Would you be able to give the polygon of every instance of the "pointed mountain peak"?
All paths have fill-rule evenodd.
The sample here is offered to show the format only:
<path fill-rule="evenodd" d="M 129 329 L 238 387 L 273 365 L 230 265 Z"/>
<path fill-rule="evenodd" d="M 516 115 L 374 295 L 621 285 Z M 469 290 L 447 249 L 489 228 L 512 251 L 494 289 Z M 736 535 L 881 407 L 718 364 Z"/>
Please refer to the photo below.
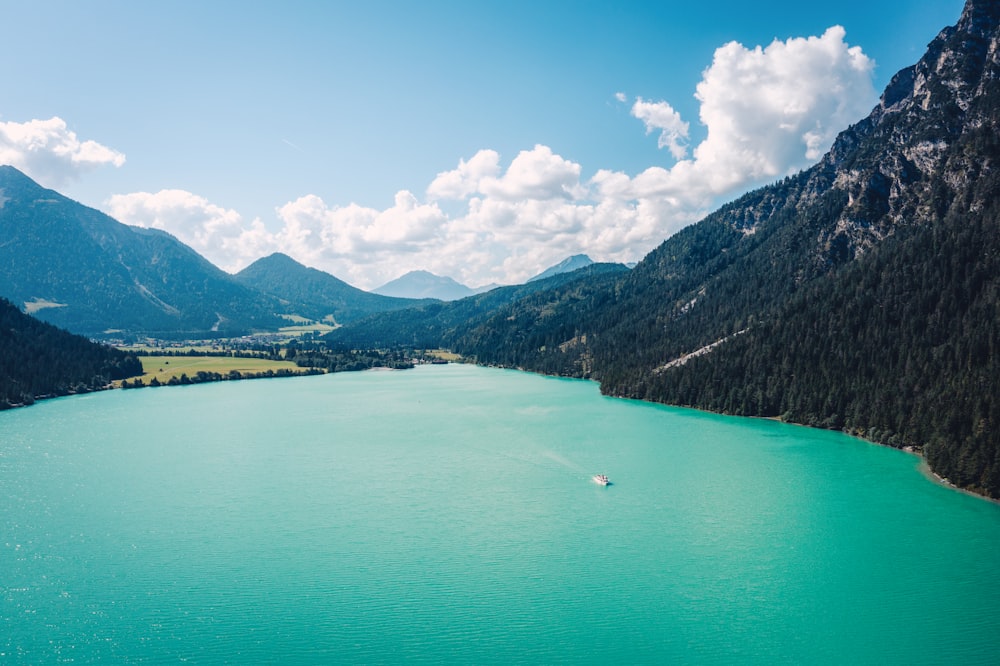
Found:
<path fill-rule="evenodd" d="M 414 270 L 373 290 L 376 294 L 406 298 L 434 298 L 447 301 L 454 300 L 473 295 L 477 292 L 449 277 L 438 276 L 425 270 Z"/>
<path fill-rule="evenodd" d="M 968 0 L 956 27 L 957 31 L 984 36 L 988 36 L 995 33 L 1000 22 L 1000 4 L 993 0 Z"/>
<path fill-rule="evenodd" d="M 25 198 L 36 196 L 42 192 L 51 192 L 54 196 L 56 193 L 42 186 L 17 168 L 9 165 L 0 165 L 0 188 L 8 191 L 8 198 L 11 198 L 10 192 L 17 192 L 18 196 Z"/>
<path fill-rule="evenodd" d="M 283 267 L 294 268 L 308 268 L 288 255 L 280 252 L 274 252 L 274 253 L 258 259 L 253 262 L 241 271 L 241 273 L 255 268 L 260 268 L 265 266 L 275 268 Z"/>
<path fill-rule="evenodd" d="M 556 275 L 580 269 L 590 265 L 594 263 L 588 255 L 584 254 L 578 254 L 567 258 L 555 265 L 550 267 L 541 273 L 529 279 L 528 282 L 544 279 Z"/>

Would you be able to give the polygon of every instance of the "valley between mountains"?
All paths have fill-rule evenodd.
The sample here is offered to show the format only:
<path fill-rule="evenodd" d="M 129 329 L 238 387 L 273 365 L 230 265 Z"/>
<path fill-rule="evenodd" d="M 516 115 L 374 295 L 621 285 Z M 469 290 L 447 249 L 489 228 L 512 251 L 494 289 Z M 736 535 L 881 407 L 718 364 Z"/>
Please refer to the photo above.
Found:
<path fill-rule="evenodd" d="M 145 340 L 217 339 L 277 333 L 294 321 L 324 324 L 296 342 L 297 353 L 345 354 L 364 349 L 398 359 L 417 350 L 446 349 L 476 363 L 596 380 L 606 394 L 746 416 L 763 416 L 856 434 L 875 442 L 921 452 L 934 472 L 959 487 L 1000 499 L 1000 2 L 970 0 L 956 25 L 943 29 L 919 61 L 895 75 L 870 115 L 846 129 L 814 167 L 744 195 L 669 238 L 634 267 L 580 259 L 523 284 L 467 294 L 460 289 L 447 298 L 366 292 L 284 255 L 267 256 L 235 275 L 227 274 L 165 232 L 129 227 L 43 187 L 12 167 L 0 167 L 0 289 L 4 304 L 0 373 L 7 405 L 26 401 L 66 385 L 67 356 L 44 351 L 74 345 L 71 385 L 95 387 L 135 375 L 134 357 L 46 327 L 42 322 L 90 339 Z"/>

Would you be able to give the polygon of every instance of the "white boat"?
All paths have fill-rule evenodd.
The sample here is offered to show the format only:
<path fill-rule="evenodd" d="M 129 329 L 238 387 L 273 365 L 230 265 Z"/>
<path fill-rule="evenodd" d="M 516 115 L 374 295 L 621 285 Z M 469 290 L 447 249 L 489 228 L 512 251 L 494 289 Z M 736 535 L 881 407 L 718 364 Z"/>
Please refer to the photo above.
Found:
<path fill-rule="evenodd" d="M 593 476 L 593 480 L 600 485 L 605 486 L 610 485 L 610 482 L 606 474 L 598 474 Z"/>

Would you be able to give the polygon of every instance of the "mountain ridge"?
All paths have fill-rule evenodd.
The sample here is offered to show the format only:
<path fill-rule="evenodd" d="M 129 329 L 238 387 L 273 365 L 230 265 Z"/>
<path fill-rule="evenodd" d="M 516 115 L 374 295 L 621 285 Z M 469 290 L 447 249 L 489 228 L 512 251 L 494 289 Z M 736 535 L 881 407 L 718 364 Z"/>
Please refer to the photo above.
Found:
<path fill-rule="evenodd" d="M 277 252 L 255 261 L 234 276 L 237 282 L 277 298 L 286 306 L 287 314 L 298 314 L 317 321 L 331 318 L 338 324 L 346 323 L 371 314 L 421 305 L 426 301 L 380 295 L 358 289 L 334 276 L 318 269 L 307 267 L 285 254 Z"/>
<path fill-rule="evenodd" d="M 529 279 L 528 282 L 544 279 L 560 273 L 569 272 L 588 266 L 594 263 L 592 259 L 586 254 L 578 254 L 569 257 L 558 263 L 546 269 L 537 275 Z"/>
<path fill-rule="evenodd" d="M 480 290 L 471 288 L 449 277 L 437 275 L 425 270 L 413 270 L 373 290 L 372 293 L 390 297 L 418 299 L 435 299 L 443 301 L 453 301 L 480 293 Z"/>
<path fill-rule="evenodd" d="M 60 305 L 37 310 L 39 318 L 76 333 L 100 337 L 112 331 L 153 334 L 165 337 L 210 337 L 245 333 L 255 328 L 278 328 L 276 301 L 243 286 L 171 235 L 161 230 L 130 227 L 34 182 L 12 166 L 0 166 L 0 195 L 5 200 L 0 210 L 0 261 L 10 268 L 0 274 L 0 295 L 22 305 L 41 302 Z"/>
<path fill-rule="evenodd" d="M 455 328 L 438 330 L 437 342 L 479 362 L 599 380 L 604 393 L 750 416 L 770 416 L 804 424 L 845 430 L 884 444 L 922 451 L 933 470 L 958 486 L 1000 498 L 1000 249 L 1000 3 L 970 0 L 955 26 L 942 30 L 917 63 L 894 76 L 871 114 L 840 134 L 827 154 L 810 169 L 744 195 L 664 241 L 629 272 L 604 283 L 577 282 L 531 293 Z"/>

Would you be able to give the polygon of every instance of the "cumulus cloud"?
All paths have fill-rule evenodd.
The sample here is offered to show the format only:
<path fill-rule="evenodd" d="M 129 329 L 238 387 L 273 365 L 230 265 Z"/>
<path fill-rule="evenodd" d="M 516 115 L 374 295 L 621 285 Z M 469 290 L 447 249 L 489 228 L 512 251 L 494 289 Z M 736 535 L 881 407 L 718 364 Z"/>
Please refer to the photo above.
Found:
<path fill-rule="evenodd" d="M 402 264 L 411 265 L 413 269 L 427 267 L 406 263 L 408 258 L 430 254 L 441 245 L 449 224 L 449 219 L 436 204 L 421 203 L 410 191 L 400 191 L 395 196 L 393 205 L 383 210 L 352 204 L 345 206 L 328 206 L 319 196 L 307 195 L 278 208 L 277 213 L 284 227 L 274 236 L 275 248 L 297 258 L 301 262 L 327 270 L 340 278 L 365 288 L 373 288 L 398 276 L 395 266 Z"/>
<path fill-rule="evenodd" d="M 840 26 L 832 26 L 821 37 L 793 38 L 750 50 L 734 41 L 716 50 L 712 64 L 697 87 L 696 97 L 701 103 L 700 118 L 708 130 L 708 137 L 695 150 L 695 161 L 711 174 L 717 187 L 724 190 L 727 182 L 737 187 L 746 182 L 780 176 L 805 167 L 820 158 L 832 143 L 837 133 L 869 111 L 877 97 L 872 84 L 873 61 L 858 47 L 851 47 L 844 40 L 846 31 Z"/>
<path fill-rule="evenodd" d="M 451 220 L 441 248 L 453 248 L 452 274 L 489 275 L 500 281 L 518 281 L 572 253 L 585 252 L 598 260 L 633 261 L 681 228 L 696 221 L 728 197 L 810 166 L 830 147 L 837 133 L 866 114 L 878 98 L 872 84 L 873 61 L 858 47 L 847 45 L 844 28 L 835 25 L 819 37 L 793 38 L 750 49 L 733 41 L 719 48 L 695 91 L 706 136 L 689 154 L 690 126 L 668 102 L 635 98 L 630 111 L 676 160 L 672 167 L 652 166 L 635 175 L 601 169 L 584 181 L 581 167 L 541 145 L 517 155 L 504 172 L 497 152 L 481 151 L 453 171 L 441 173 L 428 189 L 428 196 L 467 200 L 465 215 Z M 614 97 L 625 104 L 627 96 L 618 91 Z"/>
<path fill-rule="evenodd" d="M 69 130 L 65 121 L 57 116 L 47 120 L 31 120 L 24 123 L 10 122 L 0 122 L 0 163 L 14 166 L 48 187 L 61 187 L 74 180 L 86 171 L 108 164 L 119 167 L 125 163 L 125 155 L 92 140 L 80 141 L 75 132 Z"/>
<path fill-rule="evenodd" d="M 253 260 L 273 251 L 274 239 L 258 218 L 246 224 L 238 212 L 211 203 L 205 198 L 183 190 L 171 189 L 155 193 L 141 192 L 112 196 L 106 203 L 107 212 L 121 222 L 135 226 L 160 229 L 173 235 L 223 269 L 232 271 L 241 269 Z"/>
<path fill-rule="evenodd" d="M 499 154 L 491 150 L 481 150 L 467 162 L 461 159 L 456 170 L 439 173 L 426 191 L 430 199 L 447 199 L 460 200 L 475 194 L 480 194 L 508 201 L 563 199 L 576 197 L 582 194 L 579 182 L 582 167 L 553 153 L 549 146 L 537 145 L 533 149 L 521 151 L 510 164 L 505 173 L 500 174 Z"/>
<path fill-rule="evenodd" d="M 510 201 L 567 198 L 580 194 L 579 185 L 581 166 L 553 153 L 549 146 L 537 145 L 531 150 L 521 151 L 514 159 L 503 176 L 498 178 L 485 178 L 480 183 L 479 190 L 486 195 Z"/>
<path fill-rule="evenodd" d="M 667 147 L 674 158 L 679 160 L 685 157 L 687 152 L 686 143 L 689 131 L 689 123 L 682 120 L 680 115 L 668 102 L 647 102 L 640 97 L 636 99 L 631 110 L 632 115 L 644 122 L 648 134 L 658 130 L 660 134 L 657 145 L 661 148 Z"/>
<path fill-rule="evenodd" d="M 432 199 L 462 199 L 478 191 L 483 180 L 496 178 L 499 172 L 499 154 L 492 150 L 480 150 L 467 162 L 461 159 L 457 168 L 450 171 L 439 173 L 427 189 L 427 196 Z"/>
<path fill-rule="evenodd" d="M 705 137 L 691 149 L 689 126 L 669 102 L 635 98 L 630 111 L 674 158 L 672 166 L 654 165 L 635 175 L 600 168 L 587 179 L 581 165 L 540 144 L 516 154 L 507 164 L 495 150 L 481 150 L 433 178 L 422 199 L 408 191 L 399 191 L 388 208 L 331 205 L 312 193 L 276 208 L 278 231 L 269 232 L 257 218 L 248 224 L 236 212 L 216 206 L 188 192 L 172 191 L 116 196 L 109 202 L 110 212 L 124 221 L 168 230 L 221 266 L 234 270 L 270 252 L 280 251 L 368 290 L 411 270 L 424 269 L 473 285 L 520 282 L 570 255 L 584 252 L 599 261 L 635 261 L 682 227 L 696 221 L 728 197 L 809 166 L 829 148 L 837 132 L 864 115 L 878 99 L 871 82 L 873 63 L 859 48 L 847 45 L 843 28 L 834 25 L 821 36 L 775 41 L 766 47 L 747 48 L 735 42 L 719 47 L 696 90 Z M 624 93 L 615 93 L 617 101 L 628 103 Z M 448 202 L 447 214 L 437 202 Z"/>
<path fill-rule="evenodd" d="M 599 172 L 593 182 L 604 194 L 613 191 L 618 198 L 630 196 L 638 202 L 656 202 L 656 206 L 692 212 L 717 204 L 724 198 L 806 168 L 822 156 L 840 131 L 866 114 L 878 98 L 871 81 L 874 62 L 857 47 L 847 45 L 843 27 L 833 25 L 820 37 L 793 38 L 750 49 L 734 41 L 717 49 L 694 94 L 700 105 L 700 119 L 707 132 L 704 140 L 694 148 L 692 158 L 682 159 L 688 125 L 668 103 L 636 99 L 631 114 L 644 122 L 648 133 L 660 129 L 659 146 L 668 148 L 679 161 L 670 168 L 653 166 L 631 178 Z"/>

